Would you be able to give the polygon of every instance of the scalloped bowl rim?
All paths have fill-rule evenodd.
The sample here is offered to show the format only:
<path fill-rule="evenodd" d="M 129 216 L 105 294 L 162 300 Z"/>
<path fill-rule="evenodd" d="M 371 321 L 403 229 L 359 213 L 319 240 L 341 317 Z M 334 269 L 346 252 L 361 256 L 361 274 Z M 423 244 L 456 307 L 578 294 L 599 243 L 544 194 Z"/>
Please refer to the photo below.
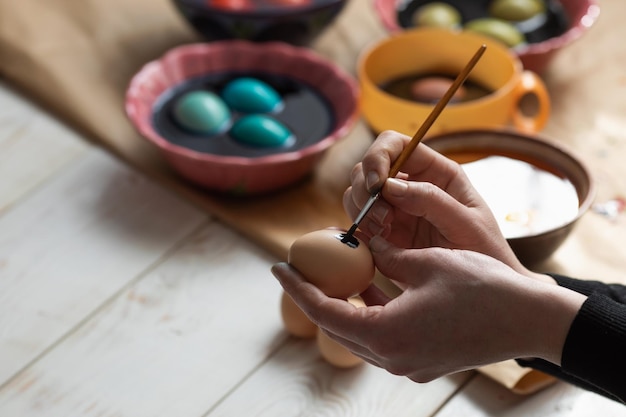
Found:
<path fill-rule="evenodd" d="M 540 42 L 528 44 L 517 48 L 511 48 L 517 55 L 532 54 L 542 54 L 562 47 L 572 42 L 578 38 L 595 23 L 600 13 L 600 8 L 598 0 L 584 0 L 586 9 L 579 20 L 573 23 L 564 33 L 559 36 L 553 37 Z M 393 34 L 407 29 L 399 25 L 395 16 L 391 16 L 386 6 L 392 3 L 394 4 L 394 10 L 400 0 L 374 0 L 374 9 L 378 15 L 386 30 Z M 573 0 L 577 2 L 583 0 Z"/>
<path fill-rule="evenodd" d="M 358 102 L 359 90 L 356 81 L 344 70 L 307 48 L 294 46 L 277 41 L 260 44 L 244 40 L 225 40 L 206 43 L 194 43 L 175 47 L 164 53 L 161 57 L 147 63 L 132 77 L 126 92 L 125 103 L 125 111 L 138 132 L 145 138 L 164 151 L 188 159 L 214 164 L 233 166 L 252 166 L 280 164 L 305 158 L 323 152 L 348 133 L 358 118 Z M 295 59 L 299 59 L 327 70 L 350 91 L 350 100 L 354 105 L 348 116 L 341 120 L 336 120 L 332 130 L 323 138 L 315 143 L 296 151 L 282 152 L 260 157 L 251 157 L 232 155 L 222 155 L 200 152 L 172 143 L 156 132 L 151 120 L 144 120 L 137 106 L 147 105 L 146 101 L 141 99 L 142 88 L 150 83 L 154 73 L 159 72 L 172 61 L 176 63 L 179 56 L 190 51 L 203 55 L 214 54 L 220 47 L 246 52 L 263 50 L 266 54 L 276 54 Z M 151 108 L 154 104 L 154 100 L 148 102 Z M 289 74 L 282 74 L 286 76 L 298 77 Z M 172 83 L 169 88 L 177 85 Z"/>

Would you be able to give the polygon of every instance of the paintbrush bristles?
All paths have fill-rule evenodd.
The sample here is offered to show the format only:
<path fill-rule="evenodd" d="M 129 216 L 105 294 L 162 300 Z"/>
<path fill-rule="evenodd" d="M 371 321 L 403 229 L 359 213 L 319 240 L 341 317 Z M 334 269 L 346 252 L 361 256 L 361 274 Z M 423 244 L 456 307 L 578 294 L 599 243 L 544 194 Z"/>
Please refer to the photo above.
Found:
<path fill-rule="evenodd" d="M 471 59 L 457 76 L 446 92 L 438 102 L 408 144 L 403 150 L 392 166 L 389 173 L 389 177 L 395 177 L 399 172 L 401 167 L 419 144 L 427 132 L 453 96 L 469 75 L 475 65 L 481 57 L 487 47 L 484 43 L 477 51 Z"/>

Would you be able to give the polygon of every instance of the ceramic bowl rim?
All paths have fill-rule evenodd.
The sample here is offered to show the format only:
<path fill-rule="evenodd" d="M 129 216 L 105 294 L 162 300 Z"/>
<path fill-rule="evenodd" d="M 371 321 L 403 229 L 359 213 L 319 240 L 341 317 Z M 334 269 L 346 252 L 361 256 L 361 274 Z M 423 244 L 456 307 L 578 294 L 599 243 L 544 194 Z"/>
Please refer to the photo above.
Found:
<path fill-rule="evenodd" d="M 451 38 L 460 37 L 476 40 L 477 45 L 481 42 L 487 44 L 489 48 L 496 48 L 509 57 L 513 74 L 522 74 L 524 70 L 523 64 L 519 57 L 510 49 L 494 40 L 478 33 L 457 31 L 450 31 L 441 28 L 427 27 L 417 27 L 404 30 L 389 37 L 373 41 L 366 45 L 358 54 L 356 68 L 359 82 L 367 84 L 391 101 L 406 106 L 412 106 L 429 109 L 433 108 L 431 104 L 401 98 L 387 92 L 374 81 L 366 69 L 367 63 L 372 60 L 372 56 L 384 48 L 388 48 L 399 39 L 410 39 L 416 37 L 428 37 L 440 34 Z M 463 109 L 474 107 L 488 101 L 496 100 L 505 95 L 509 94 L 515 88 L 516 80 L 512 77 L 502 85 L 484 97 L 476 98 L 469 102 L 449 103 L 447 107 Z"/>

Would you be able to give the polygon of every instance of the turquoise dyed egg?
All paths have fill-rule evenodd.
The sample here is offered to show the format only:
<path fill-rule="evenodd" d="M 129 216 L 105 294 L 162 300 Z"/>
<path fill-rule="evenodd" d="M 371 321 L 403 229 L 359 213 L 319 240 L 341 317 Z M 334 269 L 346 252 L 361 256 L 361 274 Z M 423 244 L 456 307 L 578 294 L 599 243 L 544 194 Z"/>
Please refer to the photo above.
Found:
<path fill-rule="evenodd" d="M 246 113 L 268 113 L 278 111 L 282 108 L 283 104 L 281 96 L 272 86 L 261 80 L 250 77 L 240 77 L 229 82 L 223 89 L 221 94 L 223 99 L 231 109 Z"/>
<path fill-rule="evenodd" d="M 240 142 L 249 145 L 260 147 L 276 147 L 287 146 L 294 141 L 294 136 L 290 130 L 282 123 L 275 119 L 262 114 L 251 114 L 241 118 L 234 123 L 230 131 L 231 137 Z"/>
<path fill-rule="evenodd" d="M 183 94 L 175 103 L 173 109 L 173 115 L 177 123 L 182 127 L 195 133 L 204 134 L 214 134 L 226 129 L 229 126 L 231 115 L 230 111 L 226 104 L 217 94 L 207 91 L 201 90 L 197 90 Z"/>

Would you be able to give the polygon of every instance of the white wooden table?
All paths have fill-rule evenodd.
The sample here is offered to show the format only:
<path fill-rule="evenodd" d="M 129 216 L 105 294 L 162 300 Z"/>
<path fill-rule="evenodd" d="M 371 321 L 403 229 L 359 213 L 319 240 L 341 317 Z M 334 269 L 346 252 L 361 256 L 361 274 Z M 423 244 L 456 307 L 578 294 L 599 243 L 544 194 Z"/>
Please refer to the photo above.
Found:
<path fill-rule="evenodd" d="M 453 376 L 420 385 L 367 365 L 348 370 L 336 370 L 321 359 L 312 342 L 292 339 L 283 331 L 278 308 L 281 289 L 269 271 L 274 258 L 206 214 L 94 146 L 0 82 L 0 417 L 44 416 L 173 417 L 230 416 L 580 416 L 626 416 L 626 407 L 562 383 L 528 397 L 518 396 L 474 371 Z"/>

